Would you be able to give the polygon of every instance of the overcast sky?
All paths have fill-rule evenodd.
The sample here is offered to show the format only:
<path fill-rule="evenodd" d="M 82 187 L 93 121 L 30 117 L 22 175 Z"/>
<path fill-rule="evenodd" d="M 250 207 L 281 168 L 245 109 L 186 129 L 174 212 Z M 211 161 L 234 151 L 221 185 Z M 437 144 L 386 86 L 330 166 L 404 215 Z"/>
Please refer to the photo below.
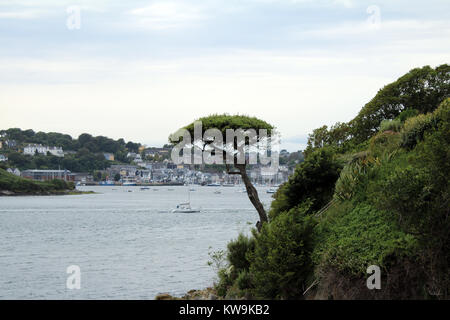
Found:
<path fill-rule="evenodd" d="M 5 129 L 10 127 L 67 133 L 75 137 L 84 132 L 159 146 L 167 142 L 168 135 L 199 117 L 215 113 L 245 114 L 259 117 L 275 125 L 281 133 L 283 146 L 291 151 L 303 149 L 307 134 L 314 128 L 352 119 L 366 102 L 370 100 L 382 86 L 391 82 L 414 67 L 450 63 L 450 0 L 408 1 L 404 0 L 368 1 L 342 0 L 234 0 L 130 1 L 0 0 L 0 128 Z"/>

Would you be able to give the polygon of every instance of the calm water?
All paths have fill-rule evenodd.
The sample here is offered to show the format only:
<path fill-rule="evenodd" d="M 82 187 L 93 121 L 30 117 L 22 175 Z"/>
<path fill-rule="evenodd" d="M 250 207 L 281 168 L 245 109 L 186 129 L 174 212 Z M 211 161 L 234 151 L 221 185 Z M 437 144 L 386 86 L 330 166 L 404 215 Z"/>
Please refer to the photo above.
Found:
<path fill-rule="evenodd" d="M 0 299 L 153 299 L 156 294 L 166 292 L 179 296 L 191 289 L 200 289 L 211 285 L 215 278 L 214 270 L 207 265 L 209 246 L 215 250 L 224 249 L 228 241 L 236 237 L 239 232 L 248 232 L 257 220 L 257 214 L 245 193 L 239 193 L 240 187 L 197 187 L 190 194 L 192 208 L 201 208 L 201 213 L 170 213 L 177 204 L 188 199 L 188 187 L 158 187 L 143 191 L 138 187 L 108 187 L 82 187 L 81 190 L 93 190 L 101 194 L 87 195 L 31 197 L 0 197 Z M 81 290 L 66 290 L 66 268 L 70 265 L 78 265 L 81 270 Z M 272 198 L 262 187 L 259 191 L 261 200 L 268 206 Z M 217 189 L 222 194 L 214 194 Z"/>

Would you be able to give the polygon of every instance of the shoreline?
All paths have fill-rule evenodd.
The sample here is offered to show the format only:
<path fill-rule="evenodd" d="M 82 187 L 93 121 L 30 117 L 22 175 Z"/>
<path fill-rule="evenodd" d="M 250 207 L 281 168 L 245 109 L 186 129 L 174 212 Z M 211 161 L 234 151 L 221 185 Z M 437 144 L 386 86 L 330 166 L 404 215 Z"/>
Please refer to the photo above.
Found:
<path fill-rule="evenodd" d="M 156 295 L 154 299 L 155 300 L 220 300 L 220 299 L 217 294 L 215 289 L 213 287 L 209 287 L 202 290 L 198 290 L 194 289 L 189 291 L 181 297 L 173 296 L 171 294 L 167 293 L 161 293 Z"/>
<path fill-rule="evenodd" d="M 62 196 L 67 195 L 74 195 L 93 194 L 97 194 L 97 192 L 91 191 L 68 190 L 53 191 L 43 192 L 15 192 L 7 190 L 0 190 L 0 197 L 31 196 L 53 196 L 58 195 Z"/>

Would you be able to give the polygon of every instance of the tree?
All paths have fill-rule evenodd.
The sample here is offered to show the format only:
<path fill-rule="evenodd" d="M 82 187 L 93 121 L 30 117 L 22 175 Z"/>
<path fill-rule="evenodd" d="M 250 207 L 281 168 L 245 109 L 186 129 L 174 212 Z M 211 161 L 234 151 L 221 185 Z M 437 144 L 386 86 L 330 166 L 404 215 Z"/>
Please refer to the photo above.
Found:
<path fill-rule="evenodd" d="M 426 113 L 434 111 L 444 99 L 450 96 L 450 65 L 444 64 L 434 69 L 428 66 L 421 68 L 415 68 L 394 82 L 382 88 L 372 100 L 364 106 L 357 116 L 350 123 L 352 133 L 355 137 L 358 143 L 363 142 L 373 135 L 378 131 L 381 121 L 387 119 L 395 119 L 404 109 L 416 109 L 421 113 Z"/>
<path fill-rule="evenodd" d="M 201 118 L 185 127 L 180 129 L 169 137 L 169 142 L 174 143 L 179 141 L 179 137 L 183 135 L 183 142 L 190 145 L 195 148 L 200 148 L 204 151 L 213 148 L 211 155 L 226 162 L 227 173 L 240 175 L 245 185 L 248 196 L 251 202 L 257 211 L 259 216 L 259 221 L 256 225 L 259 232 L 263 224 L 268 221 L 266 212 L 260 200 L 256 189 L 251 182 L 246 170 L 249 160 L 245 154 L 245 146 L 239 145 L 235 135 L 232 141 L 224 141 L 223 137 L 227 137 L 227 130 L 241 130 L 247 133 L 251 129 L 256 134 L 254 142 L 263 143 L 266 137 L 261 134 L 260 130 L 267 130 L 267 138 L 272 134 L 274 127 L 265 121 L 252 117 L 240 115 L 225 115 L 213 115 Z M 223 140 L 219 141 L 214 137 L 208 135 L 210 129 L 217 129 Z M 201 121 L 201 137 L 196 137 L 195 133 L 195 128 L 197 121 Z M 190 141 L 184 141 L 187 137 L 182 134 L 183 131 L 188 131 Z M 250 144 L 246 144 L 246 139 L 244 143 L 248 148 Z M 241 161 L 244 156 L 246 161 Z"/>
<path fill-rule="evenodd" d="M 343 165 L 340 161 L 336 159 L 336 155 L 331 147 L 323 147 L 312 152 L 295 170 L 293 175 L 289 177 L 289 180 L 280 187 L 274 196 L 274 200 L 271 205 L 270 218 L 273 219 L 283 212 L 288 211 L 306 201 L 312 201 L 310 208 L 312 212 L 317 211 L 327 204 L 331 199 L 334 191 L 334 187 Z"/>
<path fill-rule="evenodd" d="M 30 165 L 31 161 L 31 158 L 24 155 L 20 153 L 14 152 L 12 154 L 11 152 L 8 156 L 9 163 L 13 166 L 15 166 L 23 169 Z"/>

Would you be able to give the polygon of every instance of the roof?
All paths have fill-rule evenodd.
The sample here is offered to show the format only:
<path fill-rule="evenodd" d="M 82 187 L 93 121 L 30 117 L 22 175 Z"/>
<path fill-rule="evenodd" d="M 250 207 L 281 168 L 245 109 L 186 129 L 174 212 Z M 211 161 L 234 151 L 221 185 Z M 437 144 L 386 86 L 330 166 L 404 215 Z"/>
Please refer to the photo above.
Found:
<path fill-rule="evenodd" d="M 24 172 L 37 173 L 70 173 L 70 171 L 68 170 L 44 170 L 33 169 L 29 170 L 25 170 Z"/>

